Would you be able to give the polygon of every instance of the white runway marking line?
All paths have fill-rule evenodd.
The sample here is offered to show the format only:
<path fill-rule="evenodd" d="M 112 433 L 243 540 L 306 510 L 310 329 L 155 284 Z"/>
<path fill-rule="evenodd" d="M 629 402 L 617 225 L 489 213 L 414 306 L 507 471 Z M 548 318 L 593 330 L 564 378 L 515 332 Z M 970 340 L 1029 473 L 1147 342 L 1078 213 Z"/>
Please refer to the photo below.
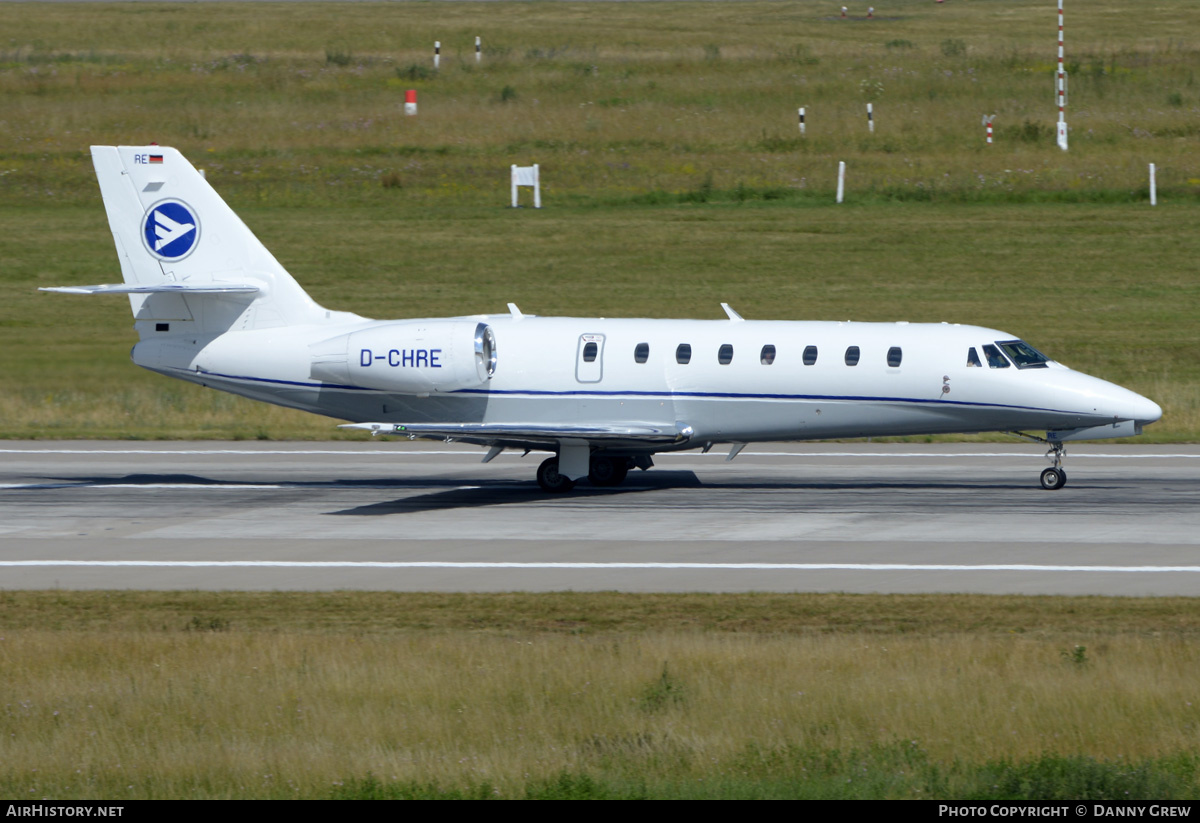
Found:
<path fill-rule="evenodd" d="M 170 450 L 130 449 L 0 449 L 0 454 L 16 454 L 113 455 L 251 455 L 273 456 L 348 455 L 388 456 L 407 455 L 473 455 L 474 453 L 461 450 L 426 450 L 386 451 L 378 449 L 366 450 L 242 450 L 236 449 Z"/>
<path fill-rule="evenodd" d="M 141 484 L 123 483 L 79 482 L 81 483 L 0 484 L 0 490 L 10 490 L 15 489 L 28 490 L 73 489 L 128 489 L 132 488 L 143 489 L 232 490 L 268 490 L 290 488 L 297 486 L 281 484 L 247 484 L 241 485 L 234 483 L 191 484 L 187 483 L 149 483 Z M 328 484 L 321 487 L 327 488 Z"/>
<path fill-rule="evenodd" d="M 64 483 L 0 484 L 0 490 L 114 489 L 160 489 L 214 491 L 277 490 L 323 491 L 332 489 L 369 490 L 426 489 L 431 485 L 427 483 L 391 483 L 384 485 L 355 484 L 348 486 L 335 481 L 322 483 L 242 484 L 234 482 L 217 482 L 200 484 L 188 483 L 116 483 L 94 482 Z M 448 486 L 443 490 L 452 491 L 481 489 L 478 485 Z"/>
<path fill-rule="evenodd" d="M 960 565 L 954 564 L 850 563 L 723 563 L 645 562 L 639 563 L 416 561 L 214 561 L 92 560 L 0 560 L 2 568 L 58 567 L 232 568 L 349 569 L 493 569 L 534 570 L 687 570 L 710 571 L 866 571 L 1015 572 L 1186 573 L 1200 573 L 1200 566 L 1114 566 L 1003 564 Z"/>

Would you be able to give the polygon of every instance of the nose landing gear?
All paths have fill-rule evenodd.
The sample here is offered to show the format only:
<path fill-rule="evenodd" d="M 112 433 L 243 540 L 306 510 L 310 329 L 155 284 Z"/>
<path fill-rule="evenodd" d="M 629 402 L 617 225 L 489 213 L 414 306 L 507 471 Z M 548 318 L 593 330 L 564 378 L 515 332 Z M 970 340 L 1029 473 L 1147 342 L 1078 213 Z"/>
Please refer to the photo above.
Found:
<path fill-rule="evenodd" d="M 1008 433 L 1027 439 L 1047 444 L 1051 446 L 1045 456 L 1052 463 L 1052 467 L 1042 471 L 1040 477 L 1040 485 L 1047 490 L 1057 490 L 1066 485 L 1067 475 L 1062 465 L 1066 454 L 1065 446 L 1061 441 L 1051 440 L 1026 433 L 1013 431 Z"/>
<path fill-rule="evenodd" d="M 1062 463 L 1065 456 L 1065 446 L 1060 442 L 1051 442 L 1051 449 L 1047 451 L 1046 456 L 1054 465 L 1050 468 L 1045 469 L 1040 476 L 1040 482 L 1042 487 L 1047 490 L 1056 490 L 1061 488 L 1067 483 L 1067 476 L 1065 471 L 1062 467 Z"/>

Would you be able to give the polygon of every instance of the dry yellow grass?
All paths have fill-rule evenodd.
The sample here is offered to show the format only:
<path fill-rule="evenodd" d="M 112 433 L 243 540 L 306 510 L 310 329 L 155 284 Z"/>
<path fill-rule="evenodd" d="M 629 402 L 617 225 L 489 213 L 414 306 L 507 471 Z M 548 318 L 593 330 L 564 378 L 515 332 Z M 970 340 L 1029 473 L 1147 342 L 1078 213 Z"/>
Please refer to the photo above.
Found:
<path fill-rule="evenodd" d="M 978 776 L 996 762 L 1029 763 L 1048 757 L 1086 757 L 1138 771 L 1143 763 L 1170 762 L 1177 792 L 1196 786 L 1200 695 L 1200 617 L 1187 599 L 973 597 L 966 596 L 509 594 L 12 592 L 0 596 L 0 793 L 12 797 L 320 797 L 353 787 L 370 774 L 386 785 L 429 785 L 448 790 L 487 786 L 507 797 L 561 774 L 590 775 L 603 781 L 700 787 L 720 780 L 751 788 L 771 780 L 790 781 L 782 796 L 802 792 L 807 769 L 820 797 L 845 789 L 847 777 L 885 778 L 853 796 L 921 796 L 940 783 L 931 774 Z M 942 785 L 943 796 L 956 796 L 969 781 Z M 1152 794 L 1157 783 L 1130 784 Z"/>
<path fill-rule="evenodd" d="M 740 773 L 784 750 L 864 751 L 876 746 L 906 745 L 943 764 L 1083 753 L 1102 759 L 1162 757 L 1195 749 L 1200 713 L 1200 648 L 1175 638 L 1106 637 L 1073 662 L 1073 646 L 1026 637 L 717 636 L 670 632 L 618 637 L 411 635 L 383 637 L 253 633 L 101 634 L 17 630 L 0 640 L 0 665 L 5 673 L 0 755 L 10 796 L 170 796 L 216 794 L 320 795 L 342 780 L 373 774 L 382 779 L 462 786 L 488 781 L 504 792 L 566 770 L 683 779 Z"/>

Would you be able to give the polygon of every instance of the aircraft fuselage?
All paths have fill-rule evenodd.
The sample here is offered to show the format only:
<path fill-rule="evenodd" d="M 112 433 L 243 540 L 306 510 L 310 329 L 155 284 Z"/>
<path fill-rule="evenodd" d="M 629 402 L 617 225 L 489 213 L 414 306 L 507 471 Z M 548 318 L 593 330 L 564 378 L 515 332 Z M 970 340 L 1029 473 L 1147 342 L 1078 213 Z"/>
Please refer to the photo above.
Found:
<path fill-rule="evenodd" d="M 490 380 L 411 394 L 386 388 L 387 373 L 450 371 L 472 351 L 452 351 L 434 336 L 421 346 L 408 344 L 412 327 L 452 322 L 447 320 L 368 321 L 227 333 L 191 350 L 168 337 L 148 339 L 134 348 L 134 361 L 150 369 L 242 395 L 355 422 L 529 424 L 570 422 L 583 425 L 603 425 L 621 421 L 663 428 L 691 428 L 687 439 L 666 448 L 694 448 L 706 443 L 745 442 L 1032 429 L 1060 430 L 1158 419 L 1159 407 L 1134 392 L 1051 361 L 1022 369 L 1009 358 L 990 364 L 983 349 L 1016 339 L 1004 332 L 975 326 L 895 323 L 567 318 L 495 315 L 453 319 L 488 325 L 495 336 L 495 368 Z M 313 380 L 313 342 L 371 331 L 374 348 L 350 345 L 344 358 L 380 383 L 359 386 L 347 370 L 344 381 Z M 661 451 L 665 448 L 632 441 L 609 443 L 607 449 Z"/>

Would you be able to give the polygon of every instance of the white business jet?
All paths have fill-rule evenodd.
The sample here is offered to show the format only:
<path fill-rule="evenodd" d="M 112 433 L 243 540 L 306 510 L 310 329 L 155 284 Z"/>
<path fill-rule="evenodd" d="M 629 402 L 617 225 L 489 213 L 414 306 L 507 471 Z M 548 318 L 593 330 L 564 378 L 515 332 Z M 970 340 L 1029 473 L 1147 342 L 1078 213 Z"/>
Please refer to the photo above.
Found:
<path fill-rule="evenodd" d="M 1041 486 L 1058 490 L 1067 480 L 1062 466 L 1065 441 L 1130 436 L 1161 417 L 1160 406 L 1134 392 L 1059 364 L 1005 331 L 953 324 L 746 321 L 725 304 L 725 321 L 536 317 L 509 304 L 509 314 L 380 321 L 316 305 L 178 150 L 153 147 L 92 147 L 92 155 L 124 279 L 122 284 L 44 289 L 70 294 L 129 294 L 140 340 L 131 351 L 134 363 L 156 372 L 263 401 L 351 421 L 348 427 L 384 434 L 467 442 L 489 448 L 484 463 L 508 448 L 552 452 L 537 470 L 538 483 L 548 492 L 568 492 L 582 477 L 599 486 L 619 485 L 631 468 L 648 469 L 656 452 L 730 446 L 729 460 L 751 442 L 1007 431 L 1047 443 L 1052 466 L 1041 473 Z"/>

